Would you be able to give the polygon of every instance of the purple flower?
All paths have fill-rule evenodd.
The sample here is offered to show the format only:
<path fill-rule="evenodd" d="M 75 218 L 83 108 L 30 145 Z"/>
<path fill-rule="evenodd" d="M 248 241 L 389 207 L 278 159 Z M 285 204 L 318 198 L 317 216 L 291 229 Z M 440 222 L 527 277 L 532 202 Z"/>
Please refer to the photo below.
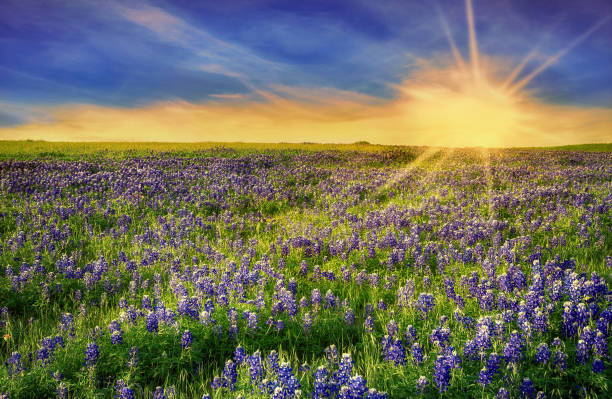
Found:
<path fill-rule="evenodd" d="M 519 391 L 521 395 L 521 398 L 530 398 L 534 396 L 535 392 L 534 385 L 533 387 L 533 382 L 528 378 L 524 378 L 519 388 Z"/>
<path fill-rule="evenodd" d="M 441 393 L 447 391 L 450 384 L 451 374 L 450 376 L 451 366 L 445 356 L 439 355 L 434 363 L 434 375 L 433 379 L 440 392 Z"/>
<path fill-rule="evenodd" d="M 550 358 L 551 354 L 550 350 L 547 344 L 545 343 L 541 343 L 536 349 L 536 354 L 535 359 L 537 363 L 547 364 Z"/>
<path fill-rule="evenodd" d="M 19 352 L 14 351 L 5 363 L 8 373 L 9 376 L 15 375 L 20 373 L 25 370 L 24 369 L 21 359 L 21 356 Z"/>
<path fill-rule="evenodd" d="M 96 365 L 99 355 L 99 349 L 96 343 L 88 343 L 85 350 L 85 358 L 84 365 L 88 367 L 92 367 Z"/>
<path fill-rule="evenodd" d="M 595 358 L 593 361 L 592 366 L 592 372 L 595 373 L 601 373 L 605 370 L 605 366 L 604 362 L 600 359 L 599 358 Z"/>
<path fill-rule="evenodd" d="M 420 313 L 422 318 L 426 318 L 435 305 L 435 299 L 433 295 L 428 293 L 421 293 L 419 296 L 415 305 L 417 309 L 418 309 Z"/>
<path fill-rule="evenodd" d="M 406 365 L 406 357 L 404 348 L 402 340 L 392 337 L 386 334 L 383 338 L 381 343 L 382 351 L 384 354 L 384 359 L 388 361 L 393 362 L 395 366 L 402 365 Z"/>
<path fill-rule="evenodd" d="M 187 349 L 191 347 L 193 339 L 193 338 L 192 334 L 190 330 L 185 330 L 182 335 L 181 340 L 181 345 L 183 349 Z"/>
<path fill-rule="evenodd" d="M 115 389 L 116 395 L 114 396 L 118 399 L 133 399 L 135 398 L 134 391 L 128 387 L 126 383 L 122 380 L 118 380 L 116 383 Z"/>
<path fill-rule="evenodd" d="M 151 311 L 150 310 L 146 316 L 146 327 L 149 332 L 154 333 L 152 332 L 157 332 L 159 327 L 157 315 L 153 312 Z"/>
<path fill-rule="evenodd" d="M 423 361 L 424 356 L 423 354 L 423 350 L 419 343 L 415 342 L 412 346 L 411 351 L 412 358 L 415 364 L 420 365 Z"/>
<path fill-rule="evenodd" d="M 112 332 L 110 339 L 112 344 L 114 345 L 119 344 L 121 344 L 123 340 L 123 331 L 119 329 Z"/>
<path fill-rule="evenodd" d="M 374 322 L 372 316 L 367 316 L 364 321 L 364 330 L 369 333 L 373 332 L 374 328 Z"/>
<path fill-rule="evenodd" d="M 587 361 L 589 356 L 588 347 L 585 341 L 581 339 L 577 342 L 576 349 L 576 361 L 581 364 L 583 364 Z"/>
<path fill-rule="evenodd" d="M 138 347 L 134 346 L 132 346 L 129 353 L 130 357 L 129 362 L 128 360 L 127 366 L 132 369 L 137 367 L 139 359 L 139 352 Z"/>
<path fill-rule="evenodd" d="M 234 390 L 237 379 L 237 364 L 231 360 L 227 360 L 223 371 L 223 375 L 227 383 L 227 386 L 231 389 L 229 390 Z"/>
<path fill-rule="evenodd" d="M 417 380 L 416 384 L 417 390 L 420 395 L 423 395 L 427 390 L 427 388 L 429 384 L 429 382 L 425 376 L 420 376 Z"/>
<path fill-rule="evenodd" d="M 344 320 L 344 321 L 347 326 L 351 326 L 354 324 L 355 320 L 355 316 L 352 309 L 350 308 L 349 308 L 345 311 Z"/>
<path fill-rule="evenodd" d="M 485 367 L 480 370 L 478 379 L 478 383 L 484 387 L 485 387 L 492 382 L 492 374 L 489 369 Z"/>

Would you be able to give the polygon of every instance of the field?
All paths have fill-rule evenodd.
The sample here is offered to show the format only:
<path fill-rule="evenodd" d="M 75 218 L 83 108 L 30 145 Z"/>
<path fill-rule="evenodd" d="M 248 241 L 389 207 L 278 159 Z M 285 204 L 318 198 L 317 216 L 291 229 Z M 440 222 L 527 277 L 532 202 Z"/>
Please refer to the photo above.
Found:
<path fill-rule="evenodd" d="M 355 145 L 202 143 L 198 144 L 0 142 L 0 398 L 326 398 L 490 397 L 509 398 L 611 398 L 612 364 L 610 357 L 612 318 L 612 146 L 604 144 L 574 147 L 495 150 Z"/>

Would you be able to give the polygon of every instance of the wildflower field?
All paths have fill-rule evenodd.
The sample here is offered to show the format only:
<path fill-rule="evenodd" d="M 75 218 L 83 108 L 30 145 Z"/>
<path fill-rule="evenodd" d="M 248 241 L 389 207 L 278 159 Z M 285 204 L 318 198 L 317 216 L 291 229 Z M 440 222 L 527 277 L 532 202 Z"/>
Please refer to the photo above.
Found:
<path fill-rule="evenodd" d="M 0 398 L 336 398 L 355 399 L 440 397 L 557 398 L 611 398 L 610 332 L 612 328 L 612 153 L 609 145 L 551 149 L 451 149 L 356 145 L 82 144 L 31 142 L 0 142 Z"/>

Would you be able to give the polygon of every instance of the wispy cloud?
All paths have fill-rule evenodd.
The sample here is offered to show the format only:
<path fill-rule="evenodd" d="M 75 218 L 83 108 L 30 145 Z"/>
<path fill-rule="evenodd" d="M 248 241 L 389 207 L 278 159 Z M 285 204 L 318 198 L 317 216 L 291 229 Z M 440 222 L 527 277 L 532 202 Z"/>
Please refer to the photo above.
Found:
<path fill-rule="evenodd" d="M 382 100 L 352 92 L 326 88 L 317 89 L 275 86 L 272 91 L 260 93 L 264 100 L 249 95 L 215 96 L 218 101 L 195 104 L 182 101 L 166 102 L 135 109 L 84 105 L 54 108 L 49 110 L 53 115 L 54 122 L 34 122 L 11 128 L 0 129 L 0 138 L 63 140 L 208 141 L 257 141 L 270 142 L 287 141 L 350 142 L 364 139 L 376 143 L 451 146 L 493 146 L 548 145 L 612 141 L 612 110 L 608 108 L 590 108 L 546 104 L 525 92 L 519 97 L 507 97 L 490 94 L 488 89 L 470 85 L 471 72 L 454 67 L 423 63 L 410 79 L 398 86 L 401 96 L 391 100 Z M 497 61 L 482 56 L 480 65 L 483 71 L 494 67 Z"/>

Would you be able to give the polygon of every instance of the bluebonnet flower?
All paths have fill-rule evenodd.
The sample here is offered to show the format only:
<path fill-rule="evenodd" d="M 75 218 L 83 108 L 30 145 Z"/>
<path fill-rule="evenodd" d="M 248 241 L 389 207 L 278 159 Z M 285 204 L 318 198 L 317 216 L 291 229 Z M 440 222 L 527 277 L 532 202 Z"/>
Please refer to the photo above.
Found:
<path fill-rule="evenodd" d="M 353 325 L 355 321 L 355 316 L 352 309 L 350 308 L 349 308 L 345 311 L 344 320 L 346 325 L 349 326 Z"/>
<path fill-rule="evenodd" d="M 604 362 L 600 359 L 599 358 L 595 358 L 593 361 L 592 366 L 592 372 L 597 373 L 601 373 L 605 370 L 605 366 Z"/>
<path fill-rule="evenodd" d="M 411 351 L 412 358 L 415 364 L 419 365 L 423 362 L 423 358 L 424 358 L 423 354 L 423 350 L 419 343 L 415 342 L 412 346 Z"/>
<path fill-rule="evenodd" d="M 329 290 L 326 292 L 325 299 L 325 308 L 336 308 L 338 304 L 337 303 L 337 298 L 336 298 L 331 290 Z"/>
<path fill-rule="evenodd" d="M 553 354 L 553 363 L 555 367 L 561 371 L 565 371 L 567 364 L 566 358 L 567 360 L 567 354 L 561 350 L 556 350 Z"/>
<path fill-rule="evenodd" d="M 265 372 L 263 368 L 263 364 L 260 353 L 261 352 L 257 351 L 251 355 L 247 357 L 247 362 L 249 366 L 249 375 L 252 383 L 259 383 L 263 378 Z"/>
<path fill-rule="evenodd" d="M 600 331 L 598 331 L 593 340 L 593 346 L 592 344 L 593 352 L 597 355 L 598 355 L 602 357 L 608 357 L 608 346 L 606 338 L 604 334 Z"/>
<path fill-rule="evenodd" d="M 379 392 L 375 389 L 374 388 L 370 388 L 367 393 L 366 398 L 367 399 L 387 399 L 387 393 L 385 392 Z"/>
<path fill-rule="evenodd" d="M 496 352 L 491 352 L 487 361 L 486 367 L 488 371 L 492 376 L 496 374 L 498 371 L 500 367 L 501 362 L 501 358 Z"/>
<path fill-rule="evenodd" d="M 248 331 L 252 332 L 257 331 L 258 327 L 258 317 L 257 313 L 253 312 L 249 312 L 247 320 L 247 327 Z"/>
<path fill-rule="evenodd" d="M 387 325 L 387 331 L 389 336 L 393 337 L 397 334 L 398 330 L 398 325 L 392 318 Z"/>
<path fill-rule="evenodd" d="M 537 363 L 547 364 L 550 358 L 551 354 L 550 350 L 547 344 L 545 343 L 541 343 L 536 349 L 536 354 L 535 359 Z"/>
<path fill-rule="evenodd" d="M 231 360 L 227 360 L 223 371 L 223 375 L 230 390 L 234 390 L 237 379 L 237 364 Z"/>
<path fill-rule="evenodd" d="M 335 364 L 337 363 L 339 359 L 338 352 L 336 345 L 333 344 L 325 348 L 325 351 L 327 359 L 330 364 Z"/>
<path fill-rule="evenodd" d="M 134 391 L 128 387 L 126 383 L 122 380 L 121 379 L 116 382 L 115 389 L 116 395 L 115 393 L 115 398 L 120 399 L 133 399 L 135 398 Z"/>
<path fill-rule="evenodd" d="M 149 311 L 147 315 L 146 316 L 146 327 L 149 332 L 157 332 L 159 327 L 158 320 L 156 313 Z"/>
<path fill-rule="evenodd" d="M 62 334 L 68 333 L 70 337 L 74 337 L 75 333 L 74 328 L 74 319 L 72 315 L 73 314 L 67 313 L 63 313 L 60 318 L 60 322 L 58 327 Z"/>
<path fill-rule="evenodd" d="M 350 379 L 347 385 L 348 387 L 348 394 L 347 398 L 353 399 L 354 398 L 362 398 L 365 393 L 366 393 L 367 389 L 366 385 L 366 381 L 361 375 L 356 375 Z"/>
<path fill-rule="evenodd" d="M 56 390 L 56 398 L 59 399 L 66 399 L 68 396 L 68 390 L 65 383 L 61 381 Z M 0 395 L 0 398 L 2 398 L 2 395 Z M 8 396 L 6 396 L 6 399 L 8 399 Z"/>
<path fill-rule="evenodd" d="M 280 370 L 279 359 L 278 353 L 274 350 L 270 352 L 266 359 L 266 362 L 268 366 L 274 373 L 278 374 L 279 370 Z"/>
<path fill-rule="evenodd" d="M 338 371 L 334 373 L 333 378 L 335 382 L 335 385 L 340 386 L 347 384 L 351 376 L 354 364 L 350 354 L 344 353 L 339 363 Z"/>
<path fill-rule="evenodd" d="M 58 345 L 62 347 L 66 346 L 65 345 L 62 336 L 58 336 L 52 337 L 47 337 L 42 340 L 40 346 L 42 346 L 38 349 L 36 358 L 41 361 L 41 366 L 45 366 L 54 360 L 54 355 Z"/>
<path fill-rule="evenodd" d="M 325 366 L 319 366 L 314 374 L 313 397 L 315 399 L 327 398 L 331 395 L 330 389 L 330 385 L 328 379 L 329 372 Z"/>
<path fill-rule="evenodd" d="M 191 347 L 193 339 L 193 338 L 192 334 L 190 330 L 185 330 L 182 335 L 181 340 L 181 345 L 183 349 L 187 349 Z"/>
<path fill-rule="evenodd" d="M 238 366 L 242 364 L 246 360 L 247 356 L 245 351 L 243 347 L 239 345 L 240 346 L 237 346 L 234 352 L 234 360 Z"/>
<path fill-rule="evenodd" d="M 419 296 L 415 305 L 418 310 L 419 310 L 420 314 L 425 319 L 429 313 L 435 305 L 435 299 L 433 295 L 428 293 L 421 293 Z"/>
<path fill-rule="evenodd" d="M 485 387 L 492 382 L 492 374 L 489 369 L 485 367 L 480 370 L 478 379 L 478 383 L 484 387 Z"/>
<path fill-rule="evenodd" d="M 416 384 L 417 388 L 417 392 L 421 395 L 422 395 L 426 392 L 428 388 L 429 382 L 425 376 L 420 376 L 417 380 Z"/>
<path fill-rule="evenodd" d="M 520 394 L 521 394 L 521 398 L 530 398 L 534 396 L 535 392 L 535 390 L 533 386 L 533 382 L 528 378 L 524 378 L 519 388 Z"/>
<path fill-rule="evenodd" d="M 418 338 L 416 329 L 411 325 L 408 325 L 404 336 L 405 337 L 405 341 L 409 344 L 415 342 Z"/>
<path fill-rule="evenodd" d="M 85 351 L 85 358 L 84 365 L 87 367 L 92 367 L 96 365 L 98 359 L 99 353 L 99 349 L 96 343 L 91 343 L 91 342 L 87 344 Z"/>
<path fill-rule="evenodd" d="M 15 375 L 21 373 L 24 369 L 20 353 L 14 350 L 9 358 L 5 362 L 5 366 L 7 367 L 7 371 L 9 376 Z"/>
<path fill-rule="evenodd" d="M 509 399 L 510 397 L 509 393 L 508 392 L 505 388 L 501 387 L 500 387 L 496 395 L 496 399 Z"/>
<path fill-rule="evenodd" d="M 440 326 L 440 327 L 435 328 L 432 332 L 429 337 L 431 342 L 435 344 L 439 348 L 446 347 L 450 340 L 450 336 L 451 332 L 449 328 Z"/>
<path fill-rule="evenodd" d="M 321 306 L 322 297 L 321 292 L 320 290 L 315 288 L 315 289 L 312 290 L 311 297 L 311 302 L 314 308 Z"/>
<path fill-rule="evenodd" d="M 139 359 L 139 352 L 138 347 L 134 346 L 132 346 L 129 353 L 130 355 L 129 362 L 128 360 L 127 366 L 132 369 L 137 367 Z"/>
<path fill-rule="evenodd" d="M 312 327 L 312 325 L 313 321 L 310 312 L 306 312 L 303 317 L 302 322 L 302 327 L 304 331 L 304 332 L 308 333 Z"/>
<path fill-rule="evenodd" d="M 279 366 L 278 375 L 278 380 L 283 389 L 283 390 L 286 395 L 285 397 L 293 397 L 296 391 L 300 389 L 301 385 L 297 379 L 293 374 L 293 371 L 288 362 L 284 362 Z"/>
<path fill-rule="evenodd" d="M 384 359 L 388 361 L 393 362 L 395 366 L 402 365 L 406 365 L 406 357 L 404 348 L 402 340 L 392 337 L 388 335 L 385 335 L 382 340 L 381 345 L 382 351 L 384 354 Z"/>
<path fill-rule="evenodd" d="M 434 375 L 433 379 L 440 392 L 441 393 L 447 391 L 450 384 L 450 376 L 451 366 L 448 362 L 445 356 L 439 355 L 434 363 Z"/>
<path fill-rule="evenodd" d="M 110 339 L 112 344 L 114 345 L 119 344 L 121 344 L 123 340 L 123 331 L 119 329 L 112 332 Z"/>
<path fill-rule="evenodd" d="M 372 316 L 367 316 L 364 321 L 364 330 L 369 333 L 373 332 L 374 328 L 374 324 Z"/>
<path fill-rule="evenodd" d="M 588 347 L 585 341 L 581 339 L 577 342 L 576 349 L 576 359 L 578 363 L 583 364 L 587 361 L 589 356 Z"/>
<path fill-rule="evenodd" d="M 509 339 L 504 348 L 503 353 L 505 358 L 507 362 L 511 363 L 515 363 L 519 361 L 522 357 L 522 353 L 523 343 L 521 337 L 515 329 L 511 334 Z"/>

